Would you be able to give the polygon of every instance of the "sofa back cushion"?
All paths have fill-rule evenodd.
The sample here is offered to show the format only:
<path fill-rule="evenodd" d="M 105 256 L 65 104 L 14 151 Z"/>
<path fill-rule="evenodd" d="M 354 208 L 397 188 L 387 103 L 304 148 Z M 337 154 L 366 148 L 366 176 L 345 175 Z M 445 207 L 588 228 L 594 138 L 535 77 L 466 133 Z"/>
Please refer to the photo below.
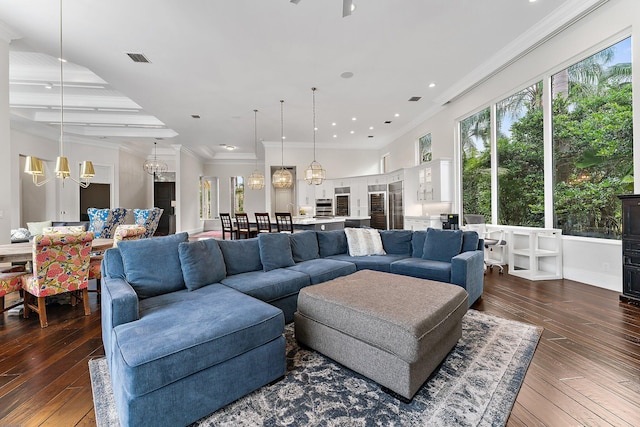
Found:
<path fill-rule="evenodd" d="M 422 258 L 424 259 L 447 262 L 451 262 L 451 258 L 461 253 L 462 245 L 463 235 L 461 230 L 445 230 L 430 228 L 428 228 L 424 246 Z"/>
<path fill-rule="evenodd" d="M 188 233 L 183 232 L 178 234 L 147 239 L 122 241 L 118 245 L 122 258 L 126 280 L 131 284 L 140 299 L 147 298 L 176 291 L 184 288 L 185 284 L 182 272 L 178 248 L 179 244 L 188 240 Z"/>
<path fill-rule="evenodd" d="M 290 241 L 293 259 L 296 263 L 319 258 L 319 249 L 317 237 L 315 231 L 305 231 L 288 234 Z"/>
<path fill-rule="evenodd" d="M 417 231 L 413 231 L 412 238 L 411 242 L 412 248 L 411 256 L 415 258 L 422 258 L 423 253 L 424 249 L 424 245 L 427 234 L 427 230 L 419 230 Z"/>
<path fill-rule="evenodd" d="M 348 246 L 346 236 L 344 230 L 332 230 L 330 231 L 321 231 L 317 232 L 318 243 L 319 247 L 319 253 L 321 258 L 334 255 L 346 254 L 348 250 Z"/>
<path fill-rule="evenodd" d="M 462 248 L 461 252 L 473 251 L 479 249 L 478 244 L 479 246 L 479 234 L 475 231 L 463 231 L 463 239 Z"/>
<path fill-rule="evenodd" d="M 207 285 L 219 282 L 226 277 L 226 269 L 223 256 L 219 246 L 215 239 L 206 239 L 198 241 L 180 243 L 178 248 L 182 271 L 183 276 L 187 290 L 192 291 L 198 289 Z"/>
<path fill-rule="evenodd" d="M 257 237 L 248 239 L 234 240 L 219 240 L 218 243 L 222 252 L 227 274 L 229 276 L 246 272 L 262 270 L 260 254 L 260 250 Z"/>
<path fill-rule="evenodd" d="M 283 268 L 295 265 L 295 264 L 292 254 L 290 242 L 288 234 L 282 233 L 261 233 L 258 237 L 258 241 L 260 253 L 260 258 L 264 272 L 279 268 Z"/>
<path fill-rule="evenodd" d="M 381 237 L 384 249 L 387 254 L 393 254 L 406 255 L 411 254 L 412 250 L 411 245 L 413 232 L 410 230 L 383 230 L 379 232 Z"/>
<path fill-rule="evenodd" d="M 377 229 L 369 228 L 345 228 L 344 230 L 347 241 L 349 253 L 350 256 L 359 256 L 382 255 L 387 254 L 385 253 L 379 231 Z"/>

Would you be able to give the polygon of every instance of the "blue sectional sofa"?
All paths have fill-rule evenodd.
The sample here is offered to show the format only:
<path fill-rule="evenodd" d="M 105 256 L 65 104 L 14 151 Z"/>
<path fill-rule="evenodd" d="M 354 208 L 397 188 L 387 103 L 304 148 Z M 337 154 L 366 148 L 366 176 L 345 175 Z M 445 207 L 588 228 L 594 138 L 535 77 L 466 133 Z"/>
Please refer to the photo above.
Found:
<path fill-rule="evenodd" d="M 116 405 L 122 425 L 186 425 L 283 376 L 285 372 L 284 324 L 293 320 L 299 289 L 364 269 L 372 269 L 454 283 L 468 290 L 470 306 L 482 293 L 483 277 L 482 241 L 475 232 L 456 232 L 430 229 L 416 232 L 401 230 L 379 232 L 385 254 L 366 256 L 350 256 L 345 230 L 312 231 L 290 234 L 267 233 L 251 239 L 226 241 L 206 240 L 190 242 L 186 233 L 148 239 L 121 242 L 117 248 L 107 250 L 102 261 L 102 337 L 112 380 Z"/>

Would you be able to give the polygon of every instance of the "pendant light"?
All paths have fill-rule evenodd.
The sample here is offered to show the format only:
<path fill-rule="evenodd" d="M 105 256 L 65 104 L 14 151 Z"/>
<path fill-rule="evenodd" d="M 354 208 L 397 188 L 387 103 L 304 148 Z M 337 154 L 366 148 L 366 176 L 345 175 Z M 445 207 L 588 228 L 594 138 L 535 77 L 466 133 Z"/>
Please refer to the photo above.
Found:
<path fill-rule="evenodd" d="M 260 190 L 264 188 L 265 184 L 265 178 L 263 174 L 259 172 L 258 167 L 257 138 L 257 114 L 258 110 L 254 108 L 254 148 L 256 159 L 254 172 L 249 176 L 247 185 L 249 189 L 256 190 Z"/>
<path fill-rule="evenodd" d="M 65 60 L 63 54 L 63 15 L 62 0 L 60 0 L 60 15 L 59 36 L 60 56 L 58 59 L 60 63 L 60 112 L 61 110 L 60 122 L 59 155 L 56 160 L 55 177 L 61 179 L 64 186 L 64 180 L 68 178 L 83 188 L 87 188 L 90 184 L 89 180 L 95 176 L 94 168 L 91 161 L 83 161 L 81 167 L 79 181 L 71 176 L 68 159 L 64 155 L 64 79 L 63 68 Z M 34 156 L 27 156 L 25 164 L 25 173 L 32 175 L 33 183 L 37 186 L 43 185 L 50 181 L 51 177 L 43 181 L 39 181 L 40 178 L 45 176 L 43 161 Z"/>
<path fill-rule="evenodd" d="M 313 122 L 313 160 L 304 173 L 304 177 L 305 181 L 309 184 L 320 185 L 325 179 L 326 174 L 320 163 L 317 162 L 315 157 L 316 155 L 316 121 L 315 98 L 315 94 L 316 88 L 312 87 Z"/>
<path fill-rule="evenodd" d="M 168 165 L 164 162 L 157 160 L 157 143 L 158 142 L 154 141 L 154 157 L 152 161 L 148 159 L 143 163 L 143 168 L 148 174 L 153 175 L 163 173 L 168 171 Z"/>
<path fill-rule="evenodd" d="M 284 100 L 281 100 L 281 149 L 282 163 L 281 168 L 274 173 L 272 177 L 272 183 L 275 188 L 286 189 L 293 187 L 293 177 L 290 171 L 284 168 L 284 151 L 283 144 L 284 140 L 283 111 L 283 106 Z"/>

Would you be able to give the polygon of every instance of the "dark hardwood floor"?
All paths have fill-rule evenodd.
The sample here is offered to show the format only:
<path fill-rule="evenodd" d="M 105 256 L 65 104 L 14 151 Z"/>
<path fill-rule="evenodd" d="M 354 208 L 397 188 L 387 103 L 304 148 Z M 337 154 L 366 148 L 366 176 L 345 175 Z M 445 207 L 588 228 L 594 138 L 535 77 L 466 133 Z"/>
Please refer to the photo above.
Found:
<path fill-rule="evenodd" d="M 509 420 L 508 426 L 566 426 L 573 425 L 596 426 L 640 426 L 640 308 L 620 302 L 618 293 L 566 280 L 532 282 L 493 271 L 485 274 L 485 294 L 473 308 L 495 315 L 542 326 L 544 331 Z M 49 327 L 41 330 L 36 316 L 26 320 L 21 317 L 4 314 L 0 319 L 0 425 L 46 425 L 57 426 L 96 425 L 87 362 L 104 354 L 101 343 L 99 306 L 95 294 L 91 294 L 92 315 L 84 317 L 81 306 L 53 306 L 48 309 Z"/>

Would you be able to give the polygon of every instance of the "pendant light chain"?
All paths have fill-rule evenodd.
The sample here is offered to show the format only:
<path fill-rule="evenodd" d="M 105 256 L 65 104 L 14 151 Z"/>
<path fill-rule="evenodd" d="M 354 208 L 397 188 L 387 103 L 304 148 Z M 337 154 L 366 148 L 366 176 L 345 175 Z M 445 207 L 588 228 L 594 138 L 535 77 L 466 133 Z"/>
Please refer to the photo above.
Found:
<path fill-rule="evenodd" d="M 257 146 L 257 114 L 258 110 L 254 108 L 254 149 L 256 158 L 255 161 L 255 165 L 256 171 L 258 166 Z"/>
<path fill-rule="evenodd" d="M 60 11 L 59 15 L 60 19 L 59 28 L 60 28 L 59 35 L 60 57 L 59 56 L 60 68 L 60 102 L 61 108 L 60 131 L 59 149 L 60 153 L 59 156 L 64 157 L 64 146 L 63 142 L 64 128 L 64 76 L 63 67 L 64 63 L 63 48 L 63 11 L 62 0 L 60 0 Z"/>
<path fill-rule="evenodd" d="M 283 150 L 284 135 L 283 131 L 284 127 L 283 122 L 284 124 L 283 117 L 283 106 L 284 100 L 280 100 L 281 106 L 281 165 L 284 170 L 284 148 Z"/>
<path fill-rule="evenodd" d="M 316 161 L 316 114 L 315 97 L 315 93 L 316 89 L 314 86 L 312 89 L 313 116 L 313 160 Z"/>

